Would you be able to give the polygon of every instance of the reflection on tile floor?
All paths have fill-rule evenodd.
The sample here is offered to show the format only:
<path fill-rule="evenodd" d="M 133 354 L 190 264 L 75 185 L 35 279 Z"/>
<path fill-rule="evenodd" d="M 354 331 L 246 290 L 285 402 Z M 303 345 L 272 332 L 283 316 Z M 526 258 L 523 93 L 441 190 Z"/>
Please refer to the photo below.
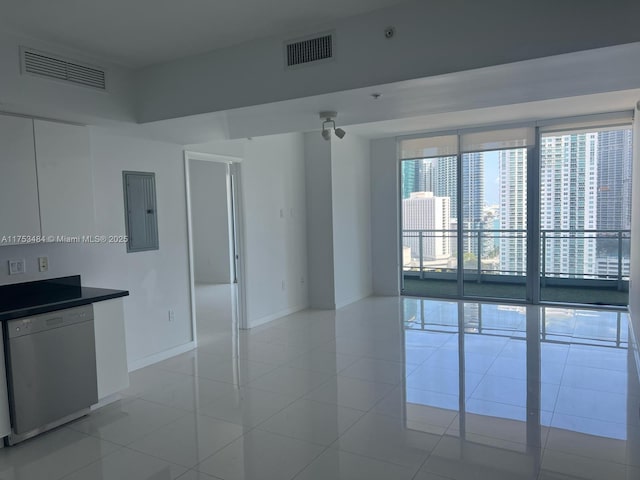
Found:
<path fill-rule="evenodd" d="M 194 351 L 134 372 L 124 398 L 72 424 L 0 452 L 0 479 L 203 480 L 371 479 L 460 480 L 640 479 L 640 387 L 635 363 L 628 349 L 628 317 L 618 312 L 373 297 L 335 311 L 304 311 L 238 335 L 235 349 L 232 334 L 216 333 Z"/>

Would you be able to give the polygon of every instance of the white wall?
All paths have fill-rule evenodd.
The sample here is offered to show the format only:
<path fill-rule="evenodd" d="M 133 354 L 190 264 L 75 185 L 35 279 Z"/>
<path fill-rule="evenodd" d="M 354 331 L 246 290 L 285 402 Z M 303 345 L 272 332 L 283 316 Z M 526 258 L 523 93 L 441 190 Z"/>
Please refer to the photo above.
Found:
<path fill-rule="evenodd" d="M 126 244 L 77 244 L 13 246 L 0 248 L 0 284 L 12 283 L 81 274 L 84 285 L 129 290 L 131 295 L 124 300 L 128 360 L 130 367 L 146 357 L 192 341 L 188 281 L 186 206 L 182 149 L 178 145 L 111 135 L 98 128 L 91 128 L 91 141 L 94 181 L 96 225 L 100 234 L 125 234 L 122 171 L 129 170 L 155 172 L 158 209 L 159 250 L 126 254 Z M 9 258 L 26 258 L 28 274 L 8 277 L 6 265 Z M 37 257 L 41 255 L 49 255 L 49 272 L 44 274 L 37 273 Z M 175 321 L 169 322 L 168 309 L 175 310 Z"/>
<path fill-rule="evenodd" d="M 372 294 L 371 221 L 371 189 L 369 140 L 355 135 L 348 135 L 341 140 L 331 139 L 331 165 L 333 220 L 333 234 L 335 303 L 337 308 L 361 299 Z"/>
<path fill-rule="evenodd" d="M 400 291 L 399 278 L 399 184 L 396 139 L 392 138 L 384 138 L 371 141 L 371 210 L 373 291 L 377 295 L 399 295 Z"/>
<path fill-rule="evenodd" d="M 242 164 L 242 184 L 245 242 L 245 271 L 248 325 L 251 327 L 307 307 L 308 303 L 307 280 L 307 259 L 305 171 L 303 139 L 301 134 L 286 134 L 275 136 L 255 138 L 246 141 L 244 157 Z"/>
<path fill-rule="evenodd" d="M 334 277 L 333 211 L 331 145 L 316 132 L 304 133 L 304 154 L 306 174 L 307 230 L 307 241 L 309 276 L 309 298 L 311 307 L 321 309 L 334 309 L 336 306 Z"/>
<path fill-rule="evenodd" d="M 242 207 L 244 215 L 246 305 L 248 326 L 253 327 L 309 306 L 308 287 L 305 175 L 303 138 L 301 134 L 285 134 L 244 140 L 215 141 L 206 144 L 188 145 L 187 150 L 206 153 L 241 157 Z"/>
<path fill-rule="evenodd" d="M 640 371 L 640 120 L 638 117 L 640 110 L 636 109 L 636 117 L 633 128 L 633 149 L 632 200 L 631 253 L 631 267 L 629 301 L 630 305 L 631 320 L 636 342 L 633 346 Z"/>
<path fill-rule="evenodd" d="M 104 123 L 115 121 L 134 122 L 134 113 L 133 76 L 129 70 L 89 56 L 85 54 L 33 39 L 0 31 L 0 110 L 31 115 L 92 124 L 97 122 Z M 107 92 L 30 75 L 21 75 L 19 49 L 22 45 L 90 64 L 98 65 L 107 69 Z"/>
<path fill-rule="evenodd" d="M 191 217 L 194 272 L 194 276 L 196 284 L 227 284 L 232 282 L 230 256 L 231 258 L 230 241 L 227 164 L 191 159 L 189 163 L 190 175 Z"/>
<path fill-rule="evenodd" d="M 262 104 L 473 69 L 559 54 L 639 41 L 640 33 L 635 19 L 640 17 L 640 4 L 633 0 L 621 0 L 614 3 L 577 0 L 540 0 L 536 2 L 512 2 L 505 0 L 470 2 L 466 0 L 415 0 L 339 21 L 312 31 L 294 33 L 280 32 L 272 38 L 249 42 L 233 47 L 146 68 L 136 73 L 140 88 L 137 116 L 143 122 Z M 290 70 L 283 68 L 283 42 L 289 39 L 333 28 L 336 34 L 336 55 L 334 61 Z M 388 25 L 395 25 L 397 33 L 391 40 L 386 39 L 383 32 Z"/>

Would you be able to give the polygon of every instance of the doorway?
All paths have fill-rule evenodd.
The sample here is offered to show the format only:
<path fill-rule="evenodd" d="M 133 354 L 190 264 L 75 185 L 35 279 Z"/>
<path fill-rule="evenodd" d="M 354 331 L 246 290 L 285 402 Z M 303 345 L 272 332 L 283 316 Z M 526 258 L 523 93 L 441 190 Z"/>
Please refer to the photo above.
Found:
<path fill-rule="evenodd" d="M 199 346 L 236 343 L 238 329 L 245 328 L 242 256 L 242 245 L 240 186 L 240 159 L 234 157 L 186 152 L 185 159 L 189 241 L 190 281 L 194 339 Z"/>

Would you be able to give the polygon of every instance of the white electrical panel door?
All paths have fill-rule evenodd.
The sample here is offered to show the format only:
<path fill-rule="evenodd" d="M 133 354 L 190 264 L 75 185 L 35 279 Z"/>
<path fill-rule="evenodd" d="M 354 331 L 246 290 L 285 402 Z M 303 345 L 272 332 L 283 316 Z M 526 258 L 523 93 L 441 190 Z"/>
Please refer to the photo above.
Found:
<path fill-rule="evenodd" d="M 6 115 L 0 115 L 0 246 L 22 242 L 15 236 L 40 236 L 40 216 L 38 198 L 36 165 L 33 136 L 33 119 Z"/>
<path fill-rule="evenodd" d="M 93 186 L 93 172 L 90 148 L 89 132 L 87 127 L 40 120 L 34 120 L 36 156 L 42 232 L 43 236 L 53 236 L 57 237 L 91 235 L 95 233 L 95 220 Z"/>

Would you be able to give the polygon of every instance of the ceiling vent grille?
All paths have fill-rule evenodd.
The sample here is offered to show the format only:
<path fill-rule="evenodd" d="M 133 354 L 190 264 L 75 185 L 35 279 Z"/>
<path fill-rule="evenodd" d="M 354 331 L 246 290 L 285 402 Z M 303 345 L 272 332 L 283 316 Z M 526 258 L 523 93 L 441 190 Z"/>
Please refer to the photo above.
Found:
<path fill-rule="evenodd" d="M 22 49 L 22 60 L 23 72 L 48 78 L 72 83 L 102 90 L 106 90 L 106 72 L 102 69 L 81 64 L 74 61 L 71 61 L 45 53 L 29 49 Z"/>
<path fill-rule="evenodd" d="M 293 42 L 286 44 L 286 55 L 287 67 L 291 67 L 333 58 L 333 34 L 326 34 L 324 35 Z"/>

